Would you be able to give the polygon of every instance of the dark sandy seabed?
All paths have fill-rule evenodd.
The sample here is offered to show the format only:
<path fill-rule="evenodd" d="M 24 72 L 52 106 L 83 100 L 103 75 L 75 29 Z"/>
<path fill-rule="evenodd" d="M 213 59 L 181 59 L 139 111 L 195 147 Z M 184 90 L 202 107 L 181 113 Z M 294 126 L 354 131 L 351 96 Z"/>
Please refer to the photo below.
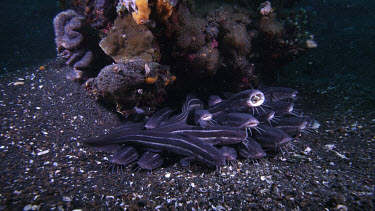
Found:
<path fill-rule="evenodd" d="M 373 83 L 366 87 L 351 66 L 353 74 L 345 74 L 339 71 L 350 58 L 372 70 L 370 66 L 358 60 L 361 52 L 352 49 L 366 46 L 373 47 L 373 42 L 360 42 L 366 36 L 371 36 L 375 33 L 359 32 L 344 23 L 346 19 L 340 19 L 347 29 L 343 31 L 333 29 L 322 20 L 326 18 L 322 12 L 320 31 L 315 33 L 327 36 L 317 37 L 321 48 L 299 61 L 290 65 L 289 69 L 296 70 L 301 69 L 300 63 L 313 69 L 320 69 L 320 81 L 313 80 L 317 73 L 310 73 L 310 79 L 302 80 L 298 72 L 286 73 L 288 80 L 278 84 L 297 89 L 300 97 L 296 107 L 304 110 L 305 114 L 314 117 L 321 125 L 319 129 L 308 134 L 304 134 L 293 144 L 297 147 L 288 154 L 277 153 L 274 157 L 269 156 L 255 163 L 242 160 L 223 166 L 220 170 L 210 169 L 199 164 L 184 168 L 179 164 L 169 164 L 152 171 L 135 171 L 131 166 L 123 169 L 123 173 L 113 173 L 107 169 L 109 154 L 96 152 L 83 146 L 78 142 L 84 138 L 97 136 L 125 123 L 117 114 L 104 108 L 87 95 L 80 84 L 64 79 L 69 68 L 56 61 L 47 61 L 37 66 L 23 69 L 19 71 L 0 75 L 1 96 L 0 101 L 0 117 L 2 121 L 0 135 L 0 158 L 1 162 L 0 179 L 0 210 L 106 210 L 110 209 L 149 210 L 243 210 L 252 209 L 275 210 L 375 210 L 374 188 L 375 105 Z M 340 67 L 327 61 L 336 59 L 342 63 Z M 322 61 L 317 55 L 326 52 L 326 61 Z M 336 70 L 336 75 L 323 75 L 330 70 Z M 331 43 L 330 39 L 340 36 L 342 40 Z M 37 69 L 43 64 L 47 68 L 42 71 Z M 325 49 L 324 43 L 335 49 Z"/>
<path fill-rule="evenodd" d="M 152 171 L 134 171 L 131 167 L 123 169 L 123 175 L 107 170 L 109 154 L 96 152 L 83 146 L 79 142 L 83 138 L 92 137 L 124 124 L 117 115 L 101 106 L 88 96 L 79 84 L 65 79 L 65 74 L 69 71 L 68 67 L 62 66 L 57 62 L 46 63 L 46 70 L 40 71 L 37 67 L 1 76 L 1 117 L 2 123 L 0 135 L 1 180 L 0 209 L 78 209 L 82 210 L 119 208 L 138 209 L 158 209 L 162 210 L 177 209 L 220 209 L 301 209 L 322 210 L 326 208 L 333 209 L 374 209 L 374 152 L 375 134 L 374 130 L 375 112 L 371 108 L 374 102 L 354 87 L 343 89 L 326 87 L 316 90 L 299 88 L 298 108 L 304 109 L 306 115 L 313 115 L 322 125 L 316 132 L 305 134 L 295 143 L 297 149 L 291 150 L 289 155 L 277 154 L 273 157 L 267 157 L 255 163 L 243 160 L 224 166 L 220 170 L 210 169 L 198 164 L 185 168 L 178 164 L 167 165 Z M 311 152 L 303 153 L 309 147 Z"/>

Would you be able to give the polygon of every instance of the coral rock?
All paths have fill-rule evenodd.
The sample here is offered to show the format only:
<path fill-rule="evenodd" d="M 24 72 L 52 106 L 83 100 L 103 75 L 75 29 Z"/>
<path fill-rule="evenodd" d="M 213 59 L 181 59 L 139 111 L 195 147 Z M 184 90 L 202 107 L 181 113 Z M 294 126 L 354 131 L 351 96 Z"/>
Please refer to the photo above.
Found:
<path fill-rule="evenodd" d="M 134 61 L 134 62 L 114 64 L 105 66 L 100 72 L 96 78 L 90 78 L 85 84 L 87 91 L 97 99 L 105 99 L 106 102 L 116 106 L 119 113 L 127 114 L 136 107 L 145 110 L 149 111 L 151 110 L 146 108 L 152 108 L 162 101 L 165 94 L 165 85 L 168 84 L 176 78 L 170 74 L 169 67 L 152 62 L 150 63 L 146 63 L 142 61 Z"/>
<path fill-rule="evenodd" d="M 114 26 L 108 34 L 99 44 L 105 53 L 110 56 L 118 63 L 125 63 L 137 60 L 141 60 L 145 62 L 149 62 L 157 60 L 156 55 L 158 54 L 157 50 L 153 48 L 153 37 L 152 32 L 148 30 L 146 26 L 142 25 L 138 25 L 135 23 L 130 15 L 129 15 L 124 18 L 118 17 L 115 21 Z"/>
<path fill-rule="evenodd" d="M 137 11 L 132 13 L 133 18 L 136 22 L 138 25 L 146 23 L 148 21 L 151 10 L 148 6 L 148 1 L 146 0 L 136 0 L 136 5 L 138 9 Z"/>

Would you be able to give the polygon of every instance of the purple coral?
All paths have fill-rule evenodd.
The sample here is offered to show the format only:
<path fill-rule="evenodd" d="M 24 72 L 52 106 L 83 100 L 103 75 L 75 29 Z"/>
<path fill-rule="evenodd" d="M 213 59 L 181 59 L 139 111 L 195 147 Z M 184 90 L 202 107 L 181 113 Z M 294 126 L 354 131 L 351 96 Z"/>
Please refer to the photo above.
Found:
<path fill-rule="evenodd" d="M 91 35 L 90 27 L 84 23 L 84 18 L 72 10 L 68 10 L 60 13 L 55 17 L 53 22 L 55 31 L 55 41 L 57 48 L 58 55 L 63 58 L 67 59 L 66 64 L 75 68 L 73 71 L 67 75 L 67 79 L 75 80 L 82 79 L 84 76 L 83 72 L 89 69 L 96 69 L 92 67 L 101 67 L 100 62 L 108 63 L 108 57 L 103 56 L 103 52 L 99 49 L 97 45 L 92 45 L 92 43 L 97 43 L 97 38 Z M 94 58 L 96 57 L 101 58 L 101 60 L 96 60 L 94 65 Z"/>
<path fill-rule="evenodd" d="M 82 1 L 72 0 L 65 0 L 66 2 L 65 4 L 67 8 L 74 9 L 78 14 L 83 15 L 85 19 L 85 23 L 89 24 L 92 27 L 98 30 L 104 29 L 115 19 L 117 14 L 115 6 L 117 1 L 111 0 L 86 0 Z"/>
<path fill-rule="evenodd" d="M 53 22 L 55 31 L 55 42 L 57 46 L 57 50 L 59 54 L 60 53 L 64 51 L 62 50 L 77 48 L 83 41 L 83 36 L 78 30 L 82 27 L 84 19 L 83 17 L 78 15 L 75 11 L 71 10 L 68 10 L 60 13 L 55 17 Z"/>

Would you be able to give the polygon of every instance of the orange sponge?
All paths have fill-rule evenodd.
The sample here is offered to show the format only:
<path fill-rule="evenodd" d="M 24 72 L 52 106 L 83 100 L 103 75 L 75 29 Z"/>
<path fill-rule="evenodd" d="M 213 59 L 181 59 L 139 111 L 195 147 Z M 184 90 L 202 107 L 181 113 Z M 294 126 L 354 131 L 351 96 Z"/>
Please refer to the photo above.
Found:
<path fill-rule="evenodd" d="M 148 6 L 148 0 L 136 0 L 136 5 L 138 9 L 138 11 L 132 13 L 133 18 L 137 23 L 138 25 L 146 23 L 146 21 L 148 21 L 151 10 Z"/>
<path fill-rule="evenodd" d="M 158 78 L 158 77 L 157 73 L 155 77 L 149 77 L 145 78 L 145 83 L 148 84 L 152 84 L 156 82 Z"/>
<path fill-rule="evenodd" d="M 161 20 L 165 21 L 166 20 L 170 17 L 172 13 L 172 9 L 173 7 L 169 0 L 157 0 L 156 5 L 156 12 Z"/>

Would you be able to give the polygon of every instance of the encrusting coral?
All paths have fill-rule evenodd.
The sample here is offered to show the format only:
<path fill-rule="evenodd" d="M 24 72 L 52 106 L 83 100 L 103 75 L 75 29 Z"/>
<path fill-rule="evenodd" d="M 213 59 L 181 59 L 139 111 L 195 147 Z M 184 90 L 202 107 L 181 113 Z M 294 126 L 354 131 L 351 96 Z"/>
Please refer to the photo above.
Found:
<path fill-rule="evenodd" d="M 99 44 L 105 53 L 110 56 L 118 63 L 126 63 L 131 61 L 140 60 L 145 62 L 149 62 L 157 60 L 156 55 L 158 55 L 157 49 L 154 49 L 152 45 L 154 37 L 149 29 L 143 25 L 138 25 L 133 21 L 132 16 L 128 15 L 123 18 L 119 17 L 115 20 L 114 25 L 107 35 Z"/>
<path fill-rule="evenodd" d="M 175 31 L 176 46 L 176 50 L 175 55 L 181 56 L 185 56 L 191 53 L 196 53 L 206 42 L 206 37 L 204 31 L 207 25 L 204 19 L 193 17 L 190 13 L 189 9 L 183 5 L 179 5 L 177 12 L 172 15 L 171 21 L 174 25 L 169 28 Z"/>
<path fill-rule="evenodd" d="M 205 36 L 202 31 L 198 30 L 195 26 L 188 25 L 184 25 L 178 32 L 177 30 L 177 39 L 176 43 L 179 48 L 182 49 L 192 51 L 197 50 L 205 44 Z"/>
<path fill-rule="evenodd" d="M 223 44 L 224 48 L 226 51 L 224 52 L 231 54 L 231 56 L 235 57 L 238 55 L 246 55 L 250 52 L 251 48 L 251 40 L 249 36 L 249 34 L 246 29 L 246 26 L 242 24 L 235 24 L 230 26 L 230 29 L 228 29 L 229 32 L 224 36 L 223 40 Z"/>
<path fill-rule="evenodd" d="M 119 0 L 118 4 L 116 8 L 117 13 L 119 13 L 124 9 L 128 10 L 129 12 L 132 11 L 137 11 L 136 4 L 136 0 Z"/>
<path fill-rule="evenodd" d="M 172 15 L 172 10 L 173 6 L 172 5 L 169 1 L 170 0 L 157 0 L 156 5 L 156 12 L 161 20 L 165 21 L 166 20 Z"/>
<path fill-rule="evenodd" d="M 281 35 L 284 29 L 284 27 L 282 23 L 277 21 L 277 18 L 276 13 L 271 13 L 271 14 L 263 16 L 262 17 L 259 24 L 259 28 L 264 32 L 267 34 L 272 36 Z"/>
<path fill-rule="evenodd" d="M 132 15 L 135 22 L 136 20 L 137 24 L 144 24 L 148 22 L 151 11 L 151 7 L 150 9 L 149 6 L 153 7 L 159 19 L 163 21 L 166 21 L 172 14 L 173 7 L 177 5 L 177 1 L 163 0 L 159 0 L 151 1 L 150 6 L 148 0 L 120 0 L 117 5 L 116 8 L 117 13 L 122 14 L 126 9 L 129 13 L 133 14 Z"/>
<path fill-rule="evenodd" d="M 260 30 L 267 34 L 271 36 L 281 35 L 281 34 L 284 29 L 284 28 L 283 24 L 277 21 L 277 18 L 274 8 L 272 8 L 271 3 L 270 1 L 266 1 L 260 5 L 260 12 L 262 15 L 261 20 L 260 18 L 259 26 Z"/>
<path fill-rule="evenodd" d="M 219 67 L 220 66 L 219 57 L 219 51 L 217 48 L 213 48 L 210 43 L 205 46 L 201 48 L 198 52 L 195 57 L 194 65 L 195 69 L 201 70 L 205 70 L 209 75 L 214 75 Z"/>
<path fill-rule="evenodd" d="M 136 0 L 137 11 L 133 12 L 132 15 L 134 20 L 138 25 L 146 23 L 149 19 L 149 16 L 151 12 L 151 10 L 148 5 L 148 0 Z"/>
<path fill-rule="evenodd" d="M 178 20 L 182 27 L 183 26 L 187 26 L 185 25 L 194 26 L 197 30 L 201 31 L 204 31 L 207 25 L 207 23 L 205 19 L 197 17 L 191 14 L 190 10 L 185 6 L 182 4 L 180 4 L 177 11 L 178 15 Z"/>
<path fill-rule="evenodd" d="M 107 25 L 114 21 L 116 17 L 116 13 L 115 9 L 113 5 L 115 0 L 60 0 L 60 5 L 63 1 L 65 6 L 64 8 L 74 9 L 78 14 L 83 15 L 85 19 L 85 23 L 98 30 L 100 30 L 107 27 Z"/>

